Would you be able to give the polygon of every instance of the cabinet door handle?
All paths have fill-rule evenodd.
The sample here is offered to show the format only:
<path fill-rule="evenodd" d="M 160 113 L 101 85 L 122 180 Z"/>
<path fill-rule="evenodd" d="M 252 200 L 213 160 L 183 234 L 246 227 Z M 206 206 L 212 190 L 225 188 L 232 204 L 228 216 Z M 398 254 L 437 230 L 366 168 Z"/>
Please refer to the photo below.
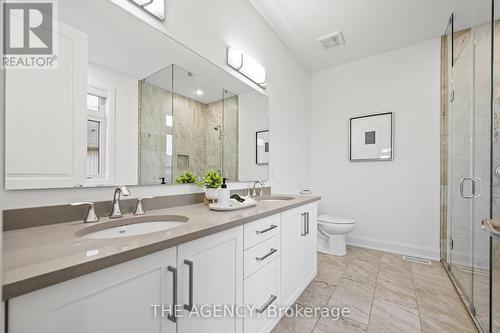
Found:
<path fill-rule="evenodd" d="M 309 212 L 307 212 L 305 213 L 306 225 L 306 235 L 309 235 L 309 229 L 310 221 L 310 217 Z"/>
<path fill-rule="evenodd" d="M 271 248 L 269 253 L 268 253 L 265 255 L 261 257 L 256 257 L 257 262 L 258 261 L 261 261 L 265 259 L 273 254 L 277 251 L 277 249 Z"/>
<path fill-rule="evenodd" d="M 271 295 L 269 299 L 266 301 L 267 302 L 255 311 L 258 313 L 263 313 L 277 298 L 277 296 L 273 295 Z"/>
<path fill-rule="evenodd" d="M 258 234 L 262 234 L 274 229 L 277 228 L 277 225 L 271 225 L 270 227 L 263 230 L 257 230 L 256 233 Z"/>
<path fill-rule="evenodd" d="M 301 236 L 305 236 L 307 235 L 306 230 L 306 213 L 302 213 L 301 215 L 302 219 L 301 228 Z"/>
<path fill-rule="evenodd" d="M 172 306 L 172 310 L 171 314 L 169 314 L 167 318 L 173 322 L 176 323 L 176 317 L 177 297 L 177 270 L 175 267 L 169 266 L 167 267 L 168 271 L 169 271 L 173 273 L 173 287 Z"/>
<path fill-rule="evenodd" d="M 188 304 L 184 304 L 184 309 L 189 310 L 187 311 L 192 311 L 193 307 L 193 268 L 194 264 L 192 261 L 188 260 L 184 260 L 184 264 L 188 265 L 189 269 L 189 286 L 188 284 L 189 291 L 188 300 Z"/>

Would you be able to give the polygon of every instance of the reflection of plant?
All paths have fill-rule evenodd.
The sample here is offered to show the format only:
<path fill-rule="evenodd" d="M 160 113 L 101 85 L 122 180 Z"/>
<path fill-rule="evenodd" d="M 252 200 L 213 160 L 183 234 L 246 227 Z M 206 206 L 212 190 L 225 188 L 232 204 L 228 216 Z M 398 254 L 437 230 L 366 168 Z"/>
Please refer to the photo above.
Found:
<path fill-rule="evenodd" d="M 178 184 L 191 184 L 196 183 L 198 179 L 197 178 L 192 172 L 191 170 L 186 170 L 177 177 L 176 176 L 175 182 Z"/>
<path fill-rule="evenodd" d="M 220 188 L 223 182 L 223 178 L 217 170 L 208 170 L 205 174 L 205 176 L 202 181 L 199 182 L 198 185 L 205 188 L 212 188 L 217 189 L 215 188 Z"/>

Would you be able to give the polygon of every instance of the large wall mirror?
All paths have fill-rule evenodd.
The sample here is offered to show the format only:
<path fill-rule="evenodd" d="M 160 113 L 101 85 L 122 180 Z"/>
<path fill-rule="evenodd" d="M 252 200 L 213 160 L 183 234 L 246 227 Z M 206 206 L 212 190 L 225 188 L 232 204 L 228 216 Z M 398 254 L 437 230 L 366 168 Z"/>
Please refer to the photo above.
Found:
<path fill-rule="evenodd" d="M 65 0 L 58 2 L 57 12 L 56 39 L 58 61 L 56 69 L 40 70 L 6 69 L 6 149 L 5 181 L 7 189 L 20 189 L 111 186 L 118 184 L 136 185 L 175 184 L 177 177 L 187 170 L 200 177 L 208 170 L 216 169 L 231 181 L 268 180 L 269 138 L 268 103 L 267 97 L 110 1 L 94 0 Z"/>

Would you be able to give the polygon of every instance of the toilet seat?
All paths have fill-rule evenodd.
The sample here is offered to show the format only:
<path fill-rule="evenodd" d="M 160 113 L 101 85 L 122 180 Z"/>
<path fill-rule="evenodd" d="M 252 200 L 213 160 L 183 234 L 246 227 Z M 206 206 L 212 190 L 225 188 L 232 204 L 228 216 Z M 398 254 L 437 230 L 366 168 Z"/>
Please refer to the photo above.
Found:
<path fill-rule="evenodd" d="M 355 222 L 354 220 L 349 218 L 339 216 L 329 215 L 325 215 L 320 215 L 318 218 L 318 222 L 333 224 L 354 224 Z"/>

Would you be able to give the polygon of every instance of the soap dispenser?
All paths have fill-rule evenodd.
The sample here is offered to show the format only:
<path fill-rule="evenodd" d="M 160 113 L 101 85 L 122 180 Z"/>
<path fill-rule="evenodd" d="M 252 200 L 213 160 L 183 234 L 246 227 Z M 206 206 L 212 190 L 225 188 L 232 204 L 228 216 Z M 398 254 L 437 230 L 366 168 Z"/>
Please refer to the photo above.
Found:
<path fill-rule="evenodd" d="M 229 205 L 229 201 L 230 193 L 226 183 L 227 178 L 223 178 L 223 184 L 222 184 L 220 189 L 219 190 L 218 200 L 218 204 L 222 206 L 227 206 Z"/>

